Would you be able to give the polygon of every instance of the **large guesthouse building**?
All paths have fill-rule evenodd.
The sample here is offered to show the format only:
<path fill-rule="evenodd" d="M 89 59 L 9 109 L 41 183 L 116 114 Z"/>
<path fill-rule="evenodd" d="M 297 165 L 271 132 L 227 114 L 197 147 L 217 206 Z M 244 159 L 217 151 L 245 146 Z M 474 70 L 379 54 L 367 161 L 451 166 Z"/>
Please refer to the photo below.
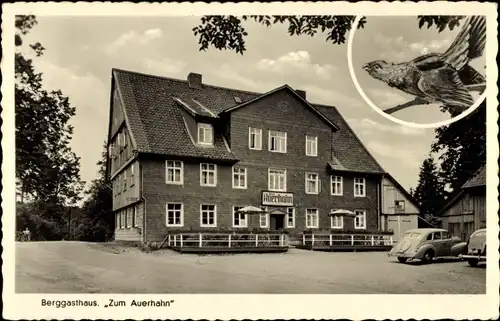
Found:
<path fill-rule="evenodd" d="M 379 230 L 381 223 L 381 187 L 384 171 L 359 140 L 335 107 L 313 104 L 308 101 L 304 91 L 293 89 L 286 85 L 262 94 L 204 84 L 200 74 L 190 73 L 185 81 L 113 69 L 110 113 L 108 174 L 113 187 L 113 210 L 116 220 L 116 240 L 147 242 L 162 241 L 170 230 L 203 230 L 286 229 L 293 235 L 305 230 L 330 229 L 338 231 Z M 267 210 L 266 214 L 251 215 L 239 213 L 239 209 L 246 206 L 260 207 Z M 338 209 L 353 211 L 357 217 L 351 219 L 328 215 Z"/>

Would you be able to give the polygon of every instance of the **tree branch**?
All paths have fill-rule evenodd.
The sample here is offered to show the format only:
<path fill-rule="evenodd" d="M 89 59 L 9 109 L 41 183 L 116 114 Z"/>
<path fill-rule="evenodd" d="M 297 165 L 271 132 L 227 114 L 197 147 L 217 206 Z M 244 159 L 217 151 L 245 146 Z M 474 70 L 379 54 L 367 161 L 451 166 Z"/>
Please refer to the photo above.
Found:
<path fill-rule="evenodd" d="M 428 104 L 428 102 L 423 100 L 419 98 L 415 98 L 414 100 L 383 110 L 386 114 L 391 114 L 396 112 L 413 106 L 425 104 Z M 482 83 L 480 84 L 467 85 L 464 87 L 466 87 L 468 91 L 476 91 L 482 93 L 486 88 L 486 83 Z"/>
<path fill-rule="evenodd" d="M 388 114 L 391 114 L 396 112 L 407 108 L 410 107 L 423 104 L 427 104 L 427 102 L 419 98 L 415 98 L 414 100 L 407 102 L 403 104 L 398 105 L 394 107 L 389 108 L 384 110 L 383 111 Z"/>

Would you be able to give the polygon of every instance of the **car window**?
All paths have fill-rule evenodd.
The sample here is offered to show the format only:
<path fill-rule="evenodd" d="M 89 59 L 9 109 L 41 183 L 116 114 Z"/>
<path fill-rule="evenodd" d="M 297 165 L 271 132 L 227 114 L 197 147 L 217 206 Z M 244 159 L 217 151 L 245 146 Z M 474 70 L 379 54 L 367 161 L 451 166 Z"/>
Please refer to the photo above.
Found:
<path fill-rule="evenodd" d="M 472 235 L 474 238 L 479 237 L 485 237 L 486 235 L 486 231 L 480 231 L 476 232 Z"/>
<path fill-rule="evenodd" d="M 432 234 L 434 235 L 433 239 L 436 240 L 440 240 L 441 238 L 441 232 L 436 232 Z"/>
<path fill-rule="evenodd" d="M 433 238 L 433 233 L 429 233 L 428 238 L 427 236 L 427 240 L 432 240 Z"/>
<path fill-rule="evenodd" d="M 448 232 L 442 232 L 443 239 L 451 239 L 451 234 Z"/>

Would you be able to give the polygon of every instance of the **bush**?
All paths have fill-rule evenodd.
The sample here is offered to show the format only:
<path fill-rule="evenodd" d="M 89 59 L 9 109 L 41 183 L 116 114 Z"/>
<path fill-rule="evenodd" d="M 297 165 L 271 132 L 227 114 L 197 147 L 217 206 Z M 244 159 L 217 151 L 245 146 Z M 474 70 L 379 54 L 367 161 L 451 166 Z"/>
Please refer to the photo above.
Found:
<path fill-rule="evenodd" d="M 53 219 L 47 218 L 46 212 L 47 208 L 42 204 L 38 202 L 32 202 L 34 203 L 16 204 L 16 231 L 22 231 L 28 228 L 31 233 L 31 240 L 35 241 L 56 240 L 60 240 L 62 237 L 61 223 Z"/>

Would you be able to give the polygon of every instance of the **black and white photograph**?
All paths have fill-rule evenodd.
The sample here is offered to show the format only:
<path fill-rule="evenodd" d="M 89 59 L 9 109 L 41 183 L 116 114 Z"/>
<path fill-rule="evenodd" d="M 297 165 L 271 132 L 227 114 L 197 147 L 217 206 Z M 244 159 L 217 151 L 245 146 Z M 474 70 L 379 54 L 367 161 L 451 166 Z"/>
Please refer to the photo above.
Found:
<path fill-rule="evenodd" d="M 486 16 L 445 16 L 439 17 L 425 16 L 384 16 L 367 18 L 378 27 L 357 33 L 354 37 L 352 53 L 356 76 L 364 93 L 385 113 L 405 122 L 428 125 L 437 124 L 443 121 L 452 120 L 469 109 L 474 110 L 484 101 L 486 61 L 484 52 L 486 43 Z"/>
<path fill-rule="evenodd" d="M 290 3 L 296 14 L 280 15 L 278 3 L 265 8 L 249 3 L 238 5 L 127 4 L 3 5 L 2 42 L 2 195 L 4 300 L 11 318 L 87 318 L 140 319 L 164 316 L 187 318 L 349 318 L 493 318 L 498 315 L 498 206 L 497 71 L 495 59 L 498 48 L 496 15 L 493 4 L 447 4 L 441 9 L 426 3 L 400 5 L 365 3 L 343 9 L 341 2 L 319 12 L 320 4 Z M 467 310 L 464 301 L 476 306 Z"/>

